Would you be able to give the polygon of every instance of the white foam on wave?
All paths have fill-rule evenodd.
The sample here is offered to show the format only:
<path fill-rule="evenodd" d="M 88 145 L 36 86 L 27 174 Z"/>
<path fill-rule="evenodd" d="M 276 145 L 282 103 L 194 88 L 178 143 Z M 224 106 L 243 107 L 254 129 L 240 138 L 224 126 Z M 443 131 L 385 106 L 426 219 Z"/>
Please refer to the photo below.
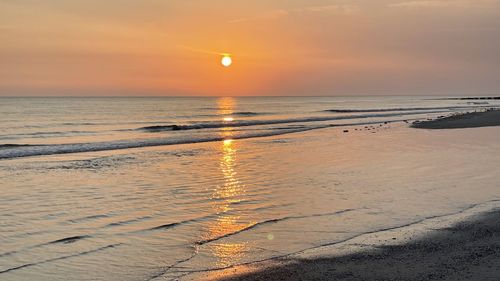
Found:
<path fill-rule="evenodd" d="M 232 140 L 255 138 L 274 136 L 320 129 L 332 127 L 356 126 L 396 122 L 399 122 L 403 120 L 385 120 L 381 121 L 357 122 L 342 124 L 322 124 L 307 126 L 295 126 L 278 128 L 274 128 L 264 131 L 256 131 L 236 133 L 230 137 L 223 136 L 216 132 L 209 135 L 199 135 L 201 136 L 186 135 L 175 137 L 164 138 L 136 139 L 104 142 L 84 143 L 66 144 L 44 145 L 18 145 L 0 150 L 0 159 L 7 159 L 36 156 L 62 154 L 91 152 L 117 150 L 161 146 L 198 143 L 221 141 L 228 139 L 234 139 Z"/>
<path fill-rule="evenodd" d="M 232 127 L 241 127 L 265 125 L 287 124 L 294 123 L 306 123 L 330 121 L 354 119 L 383 118 L 408 115 L 425 114 L 439 113 L 443 111 L 431 110 L 426 111 L 408 112 L 383 113 L 353 115 L 331 116 L 320 116 L 296 118 L 282 119 L 260 120 L 245 120 L 226 122 L 207 122 L 188 125 L 165 125 L 149 126 L 140 128 L 137 130 L 142 130 L 150 132 L 175 131 L 189 130 L 210 129 Z"/>
<path fill-rule="evenodd" d="M 165 138 L 156 138 L 136 140 L 125 140 L 104 142 L 84 143 L 67 144 L 45 145 L 36 145 L 16 146 L 0 150 L 0 159 L 5 159 L 25 157 L 47 155 L 75 153 L 103 151 L 127 149 L 147 147 L 207 142 L 222 141 L 228 138 L 220 135 L 198 136 L 188 136 Z M 299 128 L 284 129 L 261 132 L 246 133 L 232 136 L 231 139 L 240 139 L 262 137 L 298 132 L 327 127 L 326 124 L 322 126 L 315 126 Z"/>

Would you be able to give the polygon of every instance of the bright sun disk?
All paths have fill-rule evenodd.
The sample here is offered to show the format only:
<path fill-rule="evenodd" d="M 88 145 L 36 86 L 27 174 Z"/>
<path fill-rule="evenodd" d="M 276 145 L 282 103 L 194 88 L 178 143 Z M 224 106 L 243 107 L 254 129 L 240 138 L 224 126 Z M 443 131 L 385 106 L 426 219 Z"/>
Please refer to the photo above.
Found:
<path fill-rule="evenodd" d="M 222 60 L 221 58 L 221 63 L 224 67 L 228 67 L 232 65 L 232 58 L 228 55 L 223 55 Z"/>

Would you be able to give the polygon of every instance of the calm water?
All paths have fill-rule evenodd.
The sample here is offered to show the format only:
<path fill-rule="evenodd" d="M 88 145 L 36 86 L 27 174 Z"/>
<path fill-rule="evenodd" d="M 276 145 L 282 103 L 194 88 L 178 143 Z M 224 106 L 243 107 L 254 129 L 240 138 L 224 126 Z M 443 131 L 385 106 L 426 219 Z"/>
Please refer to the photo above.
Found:
<path fill-rule="evenodd" d="M 496 128 L 434 131 L 410 129 L 405 121 L 428 118 L 485 106 L 498 106 L 498 101 L 487 104 L 470 104 L 466 101 L 407 97 L 374 97 L 336 98 L 0 98 L 0 105 L 0 280 L 166 280 L 198 271 L 227 267 L 236 264 L 270 258 L 343 240 L 366 232 L 409 223 L 430 216 L 457 212 L 475 204 L 499 199 L 497 167 L 500 163 L 500 130 Z"/>

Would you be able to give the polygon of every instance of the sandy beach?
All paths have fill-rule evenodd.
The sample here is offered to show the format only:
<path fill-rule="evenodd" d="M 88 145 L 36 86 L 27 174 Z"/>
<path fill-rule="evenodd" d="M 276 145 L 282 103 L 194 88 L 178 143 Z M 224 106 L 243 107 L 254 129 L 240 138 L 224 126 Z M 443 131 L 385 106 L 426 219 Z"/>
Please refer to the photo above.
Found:
<path fill-rule="evenodd" d="M 412 127 L 416 128 L 429 129 L 448 129 L 471 128 L 479 127 L 500 126 L 500 110 L 492 110 L 494 109 L 480 112 L 474 112 L 462 114 L 456 114 L 451 116 L 427 121 L 417 122 L 413 123 Z"/>
<path fill-rule="evenodd" d="M 210 275 L 209 280 L 242 280 L 246 281 L 255 280 L 496 280 L 500 273 L 500 210 L 497 208 L 492 211 L 470 217 L 465 221 L 454 223 L 450 226 L 435 229 L 431 226 L 426 226 L 427 234 L 422 237 L 415 233 L 422 232 L 414 229 L 400 229 L 392 230 L 387 233 L 376 233 L 351 242 L 344 247 L 356 248 L 362 245 L 368 249 L 349 254 L 331 257 L 303 258 L 299 255 L 293 258 L 288 258 L 269 263 L 263 263 L 264 269 L 253 271 L 247 267 L 243 267 L 230 269 Z M 237 274 L 249 269 L 251 273 Z M 441 220 L 438 224 L 444 224 Z"/>

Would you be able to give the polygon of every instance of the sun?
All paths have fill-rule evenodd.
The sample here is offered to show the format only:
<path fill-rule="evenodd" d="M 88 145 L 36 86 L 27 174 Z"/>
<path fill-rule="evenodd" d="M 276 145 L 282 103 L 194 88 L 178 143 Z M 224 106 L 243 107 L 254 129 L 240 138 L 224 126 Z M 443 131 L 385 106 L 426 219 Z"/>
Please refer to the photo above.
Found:
<path fill-rule="evenodd" d="M 229 54 L 224 54 L 221 60 L 221 62 L 222 66 L 227 67 L 231 66 L 232 64 L 232 59 Z"/>

